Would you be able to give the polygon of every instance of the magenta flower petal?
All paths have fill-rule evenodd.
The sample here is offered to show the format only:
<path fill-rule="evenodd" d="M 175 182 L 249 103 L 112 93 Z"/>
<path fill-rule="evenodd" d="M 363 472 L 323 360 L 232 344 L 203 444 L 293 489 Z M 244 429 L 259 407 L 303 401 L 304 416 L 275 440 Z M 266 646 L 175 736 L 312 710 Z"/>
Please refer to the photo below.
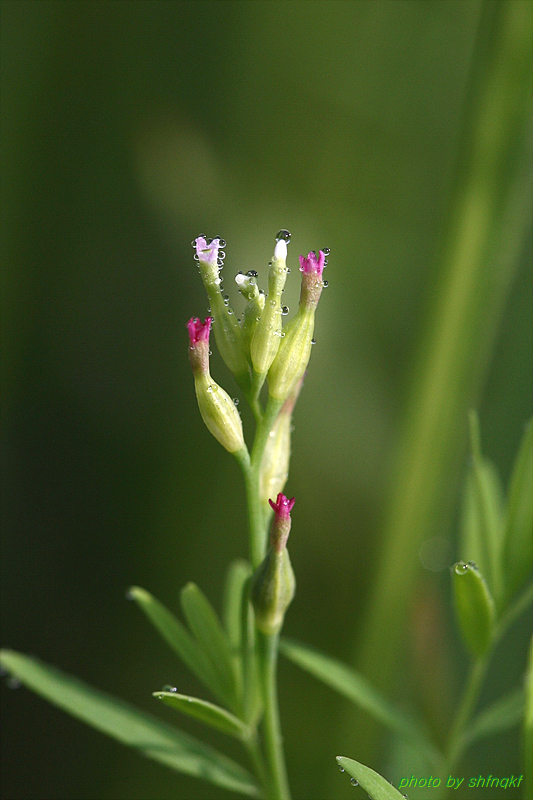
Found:
<path fill-rule="evenodd" d="M 191 348 L 202 341 L 208 342 L 212 320 L 212 317 L 207 317 L 203 324 L 199 318 L 194 317 L 190 319 L 187 325 Z"/>
<path fill-rule="evenodd" d="M 278 493 L 276 501 L 269 499 L 269 504 L 275 512 L 277 518 L 288 518 L 295 502 L 295 498 L 288 499 L 283 493 Z"/>
<path fill-rule="evenodd" d="M 320 249 L 318 258 L 314 250 L 310 252 L 307 257 L 300 255 L 299 259 L 300 261 L 300 271 L 308 274 L 312 274 L 318 277 L 322 276 L 325 263 L 325 253 Z"/>

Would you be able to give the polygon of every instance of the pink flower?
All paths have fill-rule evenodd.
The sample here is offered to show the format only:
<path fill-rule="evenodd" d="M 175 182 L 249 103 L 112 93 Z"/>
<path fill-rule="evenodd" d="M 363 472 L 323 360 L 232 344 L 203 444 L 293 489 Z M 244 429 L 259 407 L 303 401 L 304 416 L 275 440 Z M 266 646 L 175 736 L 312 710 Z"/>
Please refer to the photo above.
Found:
<path fill-rule="evenodd" d="M 320 249 L 318 258 L 315 251 L 310 251 L 307 257 L 300 255 L 299 259 L 300 261 L 300 271 L 306 274 L 314 275 L 321 278 L 325 264 L 325 253 Z"/>
<path fill-rule="evenodd" d="M 211 267 L 218 267 L 219 250 L 221 246 L 221 240 L 217 238 L 210 240 L 200 235 L 195 241 L 197 260 L 206 263 Z"/>
<path fill-rule="evenodd" d="M 203 324 L 199 318 L 192 317 L 187 324 L 191 348 L 200 342 L 208 342 L 212 320 L 212 317 L 207 317 Z"/>
<path fill-rule="evenodd" d="M 282 493 L 279 493 L 275 502 L 269 498 L 269 503 L 275 513 L 270 535 L 270 540 L 271 546 L 275 552 L 280 553 L 285 549 L 290 531 L 291 527 L 291 522 L 290 513 L 294 505 L 295 498 L 289 499 Z"/>
<path fill-rule="evenodd" d="M 288 499 L 283 493 L 278 493 L 276 501 L 269 499 L 269 504 L 275 512 L 277 518 L 288 518 L 295 502 L 295 498 Z"/>

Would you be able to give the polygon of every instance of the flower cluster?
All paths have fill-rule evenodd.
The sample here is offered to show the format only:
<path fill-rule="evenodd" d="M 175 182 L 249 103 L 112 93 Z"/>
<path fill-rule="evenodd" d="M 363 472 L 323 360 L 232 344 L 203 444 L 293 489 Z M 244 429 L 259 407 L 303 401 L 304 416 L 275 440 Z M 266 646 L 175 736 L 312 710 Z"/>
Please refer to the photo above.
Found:
<path fill-rule="evenodd" d="M 263 385 L 267 380 L 269 397 L 282 404 L 290 398 L 300 384 L 308 364 L 313 340 L 315 310 L 326 282 L 321 278 L 330 249 L 319 250 L 318 256 L 313 250 L 307 257 L 300 256 L 300 269 L 303 274 L 298 312 L 284 329 L 282 319 L 289 311 L 282 304 L 282 295 L 289 270 L 287 266 L 287 247 L 291 237 L 289 231 L 281 230 L 277 236 L 273 257 L 269 265 L 267 294 L 257 286 L 257 272 L 251 270 L 245 275 L 241 272 L 236 275 L 237 287 L 247 302 L 240 320 L 228 305 L 229 299 L 224 293 L 221 273 L 225 256 L 223 249 L 225 242 L 219 237 L 210 239 L 202 235 L 194 239 L 195 256 L 208 297 L 213 329 L 218 348 L 223 358 L 247 397 L 257 417 L 259 412 L 259 394 Z"/>

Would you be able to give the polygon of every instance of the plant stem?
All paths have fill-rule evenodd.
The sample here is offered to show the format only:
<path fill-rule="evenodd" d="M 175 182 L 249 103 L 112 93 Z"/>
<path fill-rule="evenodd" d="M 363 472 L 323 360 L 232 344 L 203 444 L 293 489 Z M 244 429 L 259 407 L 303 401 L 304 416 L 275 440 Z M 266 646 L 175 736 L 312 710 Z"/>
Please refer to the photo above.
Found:
<path fill-rule="evenodd" d="M 275 634 L 270 636 L 258 632 L 258 643 L 260 676 L 264 707 L 264 718 L 263 723 L 267 762 L 270 773 L 270 787 L 269 800 L 290 800 L 290 793 L 286 771 L 279 717 L 276 674 L 279 635 Z"/>
<path fill-rule="evenodd" d="M 478 700 L 490 657 L 490 653 L 478 659 L 472 664 L 469 675 L 449 738 L 447 758 L 448 769 L 452 769 L 461 755 L 463 747 L 462 739 L 464 730 L 471 717 Z"/>
<path fill-rule="evenodd" d="M 248 508 L 250 546 L 250 557 L 253 568 L 257 568 L 265 556 L 267 539 L 265 511 L 262 506 L 260 495 L 260 471 L 264 450 L 273 425 L 284 402 L 270 398 L 263 417 L 258 421 L 250 461 L 247 465 L 242 464 L 245 481 Z"/>
<path fill-rule="evenodd" d="M 252 735 L 254 736 L 244 740 L 244 745 L 249 755 L 252 764 L 254 768 L 256 775 L 262 786 L 266 786 L 267 779 L 266 776 L 266 770 L 262 752 L 259 745 L 257 734 Z"/>

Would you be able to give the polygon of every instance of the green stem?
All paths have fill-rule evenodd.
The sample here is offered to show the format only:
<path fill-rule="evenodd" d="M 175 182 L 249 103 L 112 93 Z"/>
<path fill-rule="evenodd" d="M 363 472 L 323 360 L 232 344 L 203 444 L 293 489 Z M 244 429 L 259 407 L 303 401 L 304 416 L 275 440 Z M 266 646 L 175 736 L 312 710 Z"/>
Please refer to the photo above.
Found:
<path fill-rule="evenodd" d="M 257 777 L 261 785 L 265 787 L 267 782 L 266 771 L 263 755 L 261 751 L 256 732 L 255 734 L 248 739 L 242 740 L 247 751 Z"/>
<path fill-rule="evenodd" d="M 266 753 L 270 776 L 270 787 L 269 800 L 290 800 L 290 793 L 286 771 L 279 716 L 276 673 L 279 636 L 275 634 L 270 636 L 258 632 L 258 643 L 260 676 L 264 707 L 264 717 L 263 722 Z"/>
<path fill-rule="evenodd" d="M 463 732 L 472 715 L 478 700 L 490 657 L 490 652 L 478 659 L 472 664 L 468 678 L 449 738 L 448 748 L 446 761 L 448 766 L 447 769 L 452 770 L 461 756 L 463 749 Z"/>
<path fill-rule="evenodd" d="M 260 470 L 265 447 L 272 427 L 284 402 L 270 399 L 264 414 L 258 422 L 253 446 L 250 461 L 243 470 L 245 481 L 248 509 L 250 544 L 250 556 L 253 568 L 257 568 L 265 556 L 267 539 L 266 521 L 267 517 L 260 498 Z"/>

